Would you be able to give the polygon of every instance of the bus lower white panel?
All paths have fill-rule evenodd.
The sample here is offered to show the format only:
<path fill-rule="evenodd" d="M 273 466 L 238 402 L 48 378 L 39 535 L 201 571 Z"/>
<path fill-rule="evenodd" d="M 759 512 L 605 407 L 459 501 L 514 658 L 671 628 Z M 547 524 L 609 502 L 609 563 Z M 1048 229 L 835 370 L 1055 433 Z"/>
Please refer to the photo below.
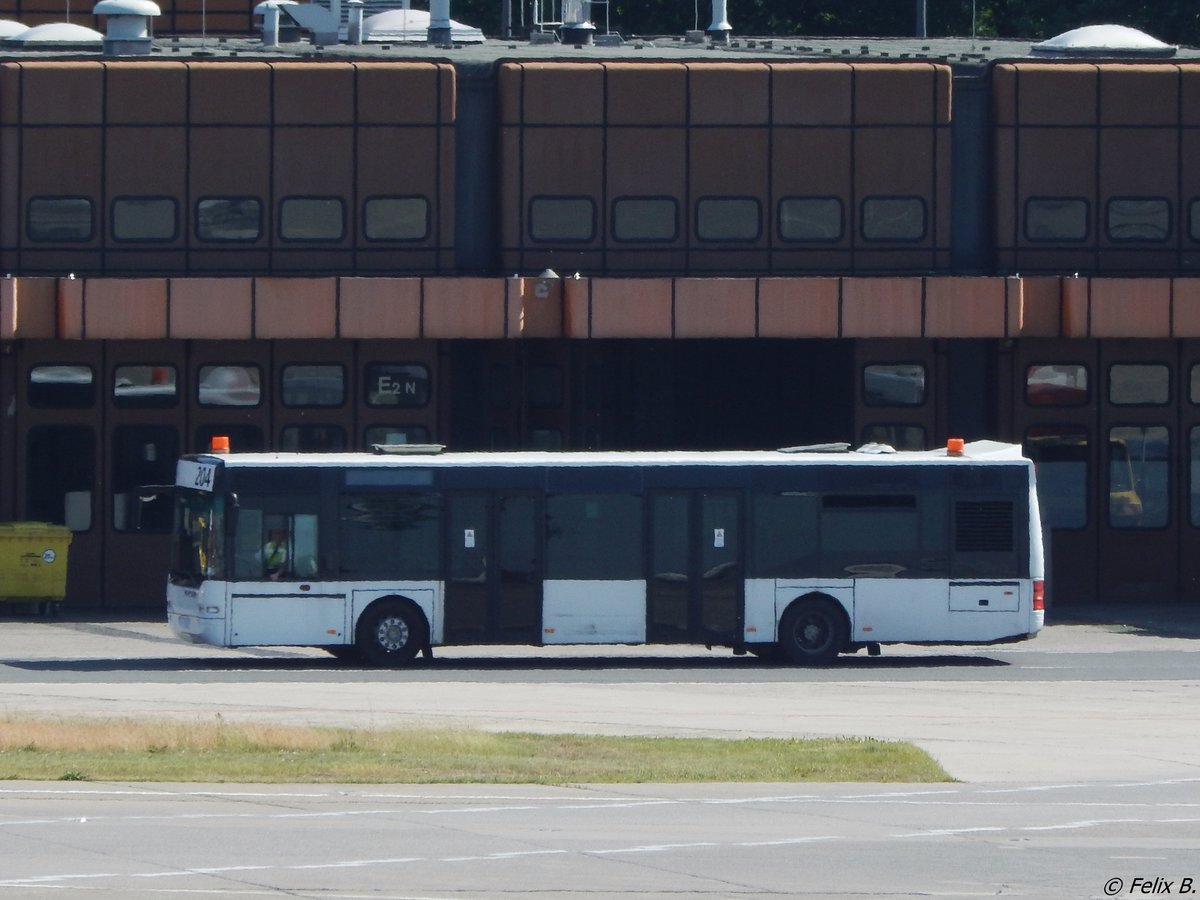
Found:
<path fill-rule="evenodd" d="M 346 626 L 347 609 L 344 595 L 302 595 L 232 594 L 231 599 L 231 625 L 230 646 L 264 645 L 307 646 L 347 643 Z"/>
<path fill-rule="evenodd" d="M 969 583 L 953 582 L 950 586 L 949 602 L 951 611 L 1006 612 L 1017 612 L 1020 604 L 1020 586 L 1018 582 L 979 582 Z"/>
<path fill-rule="evenodd" d="M 543 582 L 543 643 L 550 644 L 593 643 L 640 643 L 646 640 L 646 587 L 644 581 L 609 581 L 564 580 Z"/>
<path fill-rule="evenodd" d="M 860 579 L 855 581 L 855 614 L 852 640 L 863 642 L 927 642 L 960 643 L 986 642 L 1029 632 L 1029 617 L 1015 608 L 1011 610 L 972 607 L 970 611 L 951 609 L 949 584 L 944 581 L 917 579 Z"/>
<path fill-rule="evenodd" d="M 865 642 L 876 641 L 920 641 L 932 635 L 943 635 L 950 626 L 947 598 L 947 582 L 936 580 L 888 578 L 884 579 L 856 579 L 854 585 L 855 614 L 852 640 Z"/>
<path fill-rule="evenodd" d="M 750 579 L 745 582 L 745 599 L 743 640 L 747 643 L 774 642 L 776 638 L 776 625 L 777 621 L 775 583 L 774 579 Z"/>

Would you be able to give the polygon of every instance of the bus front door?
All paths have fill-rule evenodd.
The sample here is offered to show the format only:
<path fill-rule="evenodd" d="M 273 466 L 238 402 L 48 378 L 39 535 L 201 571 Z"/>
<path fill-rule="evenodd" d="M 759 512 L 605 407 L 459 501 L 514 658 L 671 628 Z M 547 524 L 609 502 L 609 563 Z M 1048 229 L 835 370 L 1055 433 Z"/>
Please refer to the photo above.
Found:
<path fill-rule="evenodd" d="M 542 566 L 539 538 L 539 501 L 536 495 L 510 492 L 448 494 L 447 517 L 449 557 L 445 591 L 444 643 L 451 644 L 540 643 Z"/>
<path fill-rule="evenodd" d="M 662 491 L 651 495 L 651 570 L 648 582 L 647 641 L 653 643 L 689 642 L 723 644 L 738 643 L 741 633 L 743 581 L 740 544 L 741 498 L 736 492 Z"/>

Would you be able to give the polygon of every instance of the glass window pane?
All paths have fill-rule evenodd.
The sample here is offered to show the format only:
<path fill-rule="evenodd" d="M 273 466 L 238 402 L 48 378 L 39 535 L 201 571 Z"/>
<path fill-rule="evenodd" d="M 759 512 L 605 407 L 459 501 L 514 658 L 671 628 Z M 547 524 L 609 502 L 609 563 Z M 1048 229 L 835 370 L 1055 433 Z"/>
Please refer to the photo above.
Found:
<path fill-rule="evenodd" d="M 1110 429 L 1108 442 L 1109 524 L 1118 528 L 1152 528 L 1165 526 L 1169 519 L 1169 432 L 1165 426 L 1119 426 Z"/>
<path fill-rule="evenodd" d="M 87 242 L 93 237 L 92 202 L 85 197 L 36 197 L 29 200 L 26 215 L 26 234 L 31 241 L 46 242 Z"/>
<path fill-rule="evenodd" d="M 678 237 L 678 204 L 674 198 L 666 197 L 617 198 L 613 204 L 613 238 L 619 241 L 669 241 Z"/>
<path fill-rule="evenodd" d="M 888 445 L 897 450 L 923 450 L 927 448 L 926 441 L 926 431 L 922 426 L 893 424 L 872 424 L 865 427 L 862 432 L 862 443 L 876 443 Z"/>
<path fill-rule="evenodd" d="M 1086 526 L 1088 519 L 1088 434 L 1084 429 L 1071 426 L 1040 426 L 1027 431 L 1024 444 L 1026 455 L 1036 463 L 1037 488 L 1041 513 L 1048 527 L 1063 529 L 1079 529 Z"/>
<path fill-rule="evenodd" d="M 1028 367 L 1026 371 L 1026 403 L 1036 406 L 1071 406 L 1087 404 L 1088 399 L 1088 372 L 1085 366 L 1074 364 L 1041 364 Z"/>
<path fill-rule="evenodd" d="M 424 197 L 375 197 L 367 200 L 363 207 L 364 225 L 364 234 L 367 240 L 390 241 L 417 241 L 426 239 L 429 234 L 429 203 Z"/>
<path fill-rule="evenodd" d="M 308 364 L 304 365 L 288 365 L 283 368 L 281 383 L 281 399 L 284 405 L 290 407 L 334 407 L 342 405 L 346 399 L 345 372 L 341 365 Z"/>
<path fill-rule="evenodd" d="M 819 541 L 818 537 L 819 497 L 815 492 L 758 493 L 754 499 L 753 517 L 752 574 L 756 577 L 798 577 L 815 572 Z"/>
<path fill-rule="evenodd" d="M 926 395 L 926 371 L 922 364 L 885 364 L 869 365 L 864 368 L 863 377 L 864 403 L 869 406 L 918 406 L 924 403 Z"/>
<path fill-rule="evenodd" d="M 1168 366 L 1157 364 L 1120 364 L 1111 367 L 1109 373 L 1109 402 L 1116 405 L 1162 405 L 1168 403 L 1170 384 L 1170 370 Z"/>
<path fill-rule="evenodd" d="M 240 496 L 234 539 L 233 576 L 238 579 L 262 579 L 279 580 L 308 579 L 330 574 L 323 572 L 317 514 L 308 511 L 315 508 L 316 498 L 312 496 L 277 495 L 270 497 L 249 495 L 243 492 Z"/>
<path fill-rule="evenodd" d="M 563 438 L 561 430 L 552 428 L 531 428 L 528 432 L 526 449 L 535 450 L 563 450 Z"/>
<path fill-rule="evenodd" d="M 365 445 L 368 449 L 375 445 L 428 444 L 431 440 L 429 431 L 426 427 L 419 425 L 380 425 L 367 428 L 365 434 Z"/>
<path fill-rule="evenodd" d="M 260 371 L 257 366 L 227 365 L 201 366 L 199 371 L 198 388 L 198 402 L 204 406 L 229 406 L 246 407 L 257 406 L 261 400 L 261 382 Z"/>
<path fill-rule="evenodd" d="M 1193 365 L 1190 370 L 1189 387 L 1189 399 L 1192 404 L 1200 404 L 1200 365 Z"/>
<path fill-rule="evenodd" d="M 114 374 L 113 391 L 113 404 L 123 408 L 168 408 L 175 404 L 177 397 L 177 370 L 173 365 L 132 365 L 117 367 Z"/>
<path fill-rule="evenodd" d="M 430 372 L 424 365 L 415 364 L 373 363 L 366 367 L 365 387 L 367 404 L 371 406 L 412 408 L 424 406 L 430 401 Z"/>
<path fill-rule="evenodd" d="M 527 369 L 527 396 L 530 407 L 537 409 L 556 409 L 562 406 L 564 397 L 563 374 L 561 366 L 532 364 Z"/>
<path fill-rule="evenodd" d="M 162 491 L 143 501 L 141 486 L 170 484 L 174 482 L 175 465 L 179 455 L 179 436 L 175 427 L 167 425 L 122 425 L 114 428 L 112 436 L 112 503 L 113 526 L 117 531 L 135 531 L 165 533 L 172 531 L 174 514 L 174 496 L 168 491 Z"/>
<path fill-rule="evenodd" d="M 529 231 L 532 240 L 549 241 L 591 241 L 595 234 L 595 207 L 593 201 L 586 197 L 535 197 L 529 203 Z"/>
<path fill-rule="evenodd" d="M 1200 426 L 1195 426 L 1190 429 L 1189 436 L 1189 512 L 1191 524 L 1196 527 L 1200 527 Z"/>
<path fill-rule="evenodd" d="M 1083 241 L 1089 234 L 1087 201 L 1080 198 L 1043 197 L 1026 200 L 1024 231 L 1027 241 Z"/>
<path fill-rule="evenodd" d="M 1189 204 L 1189 212 L 1188 235 L 1191 240 L 1196 241 L 1200 241 L 1200 200 L 1192 200 Z"/>
<path fill-rule="evenodd" d="M 305 425 L 287 426 L 281 430 L 279 449 L 288 452 L 336 452 L 345 450 L 347 446 L 345 430 L 339 426 L 329 425 Z"/>
<path fill-rule="evenodd" d="M 1113 198 L 1107 205 L 1106 232 L 1111 241 L 1165 241 L 1170 237 L 1171 225 L 1170 209 L 1166 200 L 1159 198 Z"/>
<path fill-rule="evenodd" d="M 383 578 L 406 580 L 432 580 L 438 578 L 440 505 L 437 494 L 413 493 L 375 493 L 363 491 L 347 493 L 341 499 L 340 560 L 343 577 L 352 579 Z"/>
<path fill-rule="evenodd" d="M 31 406 L 41 408 L 64 409 L 85 409 L 94 405 L 96 397 L 92 368 L 84 365 L 45 365 L 32 367 L 29 372 L 28 389 L 28 401 Z"/>
<path fill-rule="evenodd" d="M 27 437 L 26 507 L 24 519 L 63 525 L 76 532 L 88 531 L 91 527 L 95 478 L 96 437 L 92 428 L 78 425 L 45 425 L 32 428 Z"/>
<path fill-rule="evenodd" d="M 171 197 L 124 197 L 115 199 L 112 204 L 112 236 L 115 241 L 171 241 L 177 237 L 177 202 Z"/>
<path fill-rule="evenodd" d="M 696 207 L 696 235 L 698 239 L 708 241 L 756 241 L 761 233 L 759 200 L 755 198 L 706 198 L 698 201 Z"/>
<path fill-rule="evenodd" d="M 836 197 L 792 197 L 781 200 L 779 206 L 779 232 L 781 239 L 792 241 L 836 241 L 842 237 L 843 227 L 842 201 Z"/>
<path fill-rule="evenodd" d="M 197 205 L 196 237 L 205 241 L 257 241 L 261 234 L 261 203 L 257 198 L 243 197 L 239 198 L 212 198 L 200 200 Z"/>
<path fill-rule="evenodd" d="M 895 575 L 914 567 L 920 554 L 920 519 L 915 495 L 893 494 L 864 495 L 854 494 L 828 494 L 821 497 L 820 528 L 821 571 L 830 574 Z"/>
<path fill-rule="evenodd" d="M 550 579 L 612 580 L 631 580 L 642 578 L 641 502 L 639 496 L 619 494 L 564 494 L 547 497 L 546 577 Z"/>
<path fill-rule="evenodd" d="M 920 197 L 871 197 L 863 200 L 861 213 L 862 217 L 861 229 L 863 238 L 870 241 L 915 241 L 923 239 L 926 233 L 925 203 Z"/>
<path fill-rule="evenodd" d="M 305 198 L 301 197 L 288 197 L 281 202 L 280 210 L 279 233 L 282 240 L 309 241 L 338 241 L 344 236 L 345 228 L 344 206 L 341 198 L 331 197 Z"/>

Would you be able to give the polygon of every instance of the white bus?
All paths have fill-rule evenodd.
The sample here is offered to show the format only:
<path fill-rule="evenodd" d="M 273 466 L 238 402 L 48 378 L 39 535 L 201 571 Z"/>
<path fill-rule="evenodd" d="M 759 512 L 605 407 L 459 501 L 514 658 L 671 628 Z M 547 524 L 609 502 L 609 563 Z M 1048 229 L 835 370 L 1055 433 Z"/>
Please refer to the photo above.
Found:
<path fill-rule="evenodd" d="M 917 452 L 865 452 L 838 448 L 724 452 L 572 452 L 442 453 L 438 447 L 407 447 L 406 452 L 201 454 L 182 458 L 177 468 L 177 525 L 167 592 L 169 626 L 182 639 L 221 646 L 282 645 L 325 647 L 336 655 L 358 654 L 375 665 L 400 665 L 440 645 L 690 643 L 783 657 L 801 665 L 826 665 L 839 654 L 889 643 L 989 643 L 1027 639 L 1044 625 L 1043 554 L 1033 467 L 1015 444 L 951 441 L 947 449 Z"/>

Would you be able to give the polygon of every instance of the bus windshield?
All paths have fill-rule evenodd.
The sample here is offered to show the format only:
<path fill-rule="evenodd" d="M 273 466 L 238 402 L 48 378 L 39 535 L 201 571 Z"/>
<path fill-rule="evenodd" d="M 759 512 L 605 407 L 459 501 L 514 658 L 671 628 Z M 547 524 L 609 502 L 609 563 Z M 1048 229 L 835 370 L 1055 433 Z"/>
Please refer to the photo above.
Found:
<path fill-rule="evenodd" d="M 195 586 L 207 578 L 224 578 L 223 556 L 221 552 L 224 529 L 224 499 L 214 494 L 188 491 L 177 494 L 176 536 L 174 541 L 171 568 L 172 580 L 178 584 Z"/>

